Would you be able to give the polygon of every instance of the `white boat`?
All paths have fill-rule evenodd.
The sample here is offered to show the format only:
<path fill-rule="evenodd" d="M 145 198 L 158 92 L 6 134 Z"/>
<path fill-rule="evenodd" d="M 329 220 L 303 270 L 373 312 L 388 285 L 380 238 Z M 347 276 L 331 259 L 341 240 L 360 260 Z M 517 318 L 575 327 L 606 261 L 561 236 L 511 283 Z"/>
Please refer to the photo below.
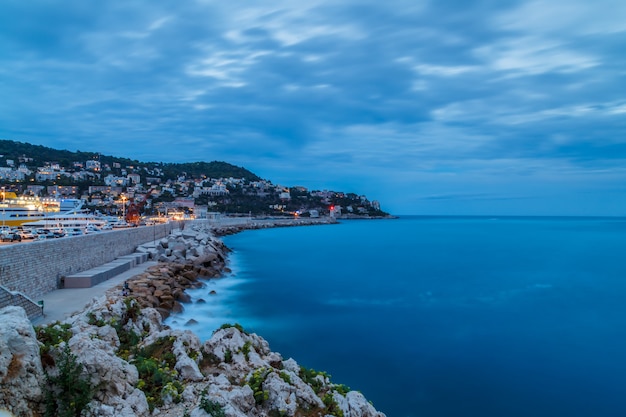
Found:
<path fill-rule="evenodd" d="M 28 222 L 41 220 L 53 214 L 73 210 L 82 205 L 82 201 L 77 199 L 63 199 L 49 198 L 27 197 L 18 197 L 14 192 L 2 192 L 2 199 L 0 202 L 0 224 L 4 226 L 16 227 Z"/>
<path fill-rule="evenodd" d="M 90 226 L 100 229 L 107 224 L 107 220 L 95 215 L 89 213 L 75 212 L 71 212 L 69 213 L 63 213 L 47 216 L 43 219 L 32 222 L 23 223 L 23 227 L 34 228 L 52 228 L 75 229 L 80 229 L 84 230 Z"/>

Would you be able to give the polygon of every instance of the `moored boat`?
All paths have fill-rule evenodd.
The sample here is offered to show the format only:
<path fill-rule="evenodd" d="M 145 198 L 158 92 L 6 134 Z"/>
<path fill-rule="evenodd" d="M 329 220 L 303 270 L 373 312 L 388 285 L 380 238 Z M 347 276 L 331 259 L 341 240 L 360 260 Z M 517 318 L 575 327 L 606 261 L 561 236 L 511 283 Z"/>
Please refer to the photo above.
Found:
<path fill-rule="evenodd" d="M 45 217 L 39 220 L 31 222 L 27 222 L 23 224 L 24 227 L 33 228 L 48 228 L 57 227 L 65 229 L 75 228 L 85 230 L 89 225 L 100 229 L 107 224 L 107 220 L 95 215 L 89 213 L 75 212 L 71 212 L 69 213 L 61 213 Z"/>
<path fill-rule="evenodd" d="M 75 199 L 42 198 L 36 197 L 18 197 L 14 192 L 3 192 L 0 204 L 0 224 L 4 226 L 16 227 L 28 222 L 38 221 L 44 219 L 48 216 L 67 211 L 73 210 L 82 204 L 81 200 Z"/>

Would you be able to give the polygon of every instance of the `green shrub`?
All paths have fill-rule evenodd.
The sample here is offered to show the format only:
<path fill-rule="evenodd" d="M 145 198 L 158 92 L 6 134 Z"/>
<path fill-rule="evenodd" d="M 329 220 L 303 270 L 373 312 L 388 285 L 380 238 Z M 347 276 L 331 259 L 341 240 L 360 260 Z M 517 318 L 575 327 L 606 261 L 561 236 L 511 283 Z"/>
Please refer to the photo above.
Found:
<path fill-rule="evenodd" d="M 111 325 L 116 331 L 120 344 L 117 354 L 124 359 L 128 361 L 130 354 L 136 350 L 137 346 L 141 340 L 141 336 L 135 332 L 131 329 L 127 329 L 122 321 L 112 320 Z"/>
<path fill-rule="evenodd" d="M 230 349 L 226 349 L 226 350 L 224 353 L 224 362 L 229 363 L 233 362 L 232 361 L 232 352 Z"/>
<path fill-rule="evenodd" d="M 237 329 L 241 332 L 245 334 L 248 334 L 240 324 L 238 323 L 232 324 L 226 323 L 221 326 L 220 327 L 218 330 L 225 329 L 233 327 Z"/>
<path fill-rule="evenodd" d="M 338 385 L 334 385 L 333 388 L 335 390 L 340 394 L 345 397 L 347 393 L 351 391 L 351 390 L 347 385 L 343 384 L 336 384 Z"/>
<path fill-rule="evenodd" d="M 263 384 L 268 375 L 270 371 L 263 367 L 255 370 L 250 377 L 247 384 L 249 385 L 253 392 L 254 397 L 257 404 L 261 404 L 269 398 L 269 392 L 263 389 Z"/>
<path fill-rule="evenodd" d="M 189 349 L 187 353 L 190 358 L 191 359 L 195 361 L 196 361 L 201 354 L 201 352 L 197 350 L 191 349 Z"/>
<path fill-rule="evenodd" d="M 62 342 L 68 342 L 72 336 L 71 325 L 66 323 L 62 324 L 57 321 L 45 326 L 36 326 L 35 328 L 37 339 L 44 345 L 41 349 L 41 355 L 49 353 L 51 347 L 57 346 Z"/>
<path fill-rule="evenodd" d="M 242 349 L 242 353 L 243 353 L 246 360 L 247 362 L 249 359 L 249 355 L 251 348 L 252 345 L 250 341 L 246 341 L 243 346 Z"/>
<path fill-rule="evenodd" d="M 144 335 L 146 335 L 150 332 L 151 328 L 150 323 L 146 321 L 145 320 L 142 324 L 142 327 Z"/>
<path fill-rule="evenodd" d="M 344 415 L 342 410 L 340 409 L 338 404 L 331 393 L 326 393 L 323 398 L 323 402 L 326 407 L 326 414 L 331 415 L 337 417 L 343 417 Z"/>
<path fill-rule="evenodd" d="M 201 397 L 200 404 L 200 408 L 213 417 L 225 417 L 225 412 L 222 405 L 218 402 L 212 400 L 208 398 L 208 394 L 206 390 L 204 390 Z"/>
<path fill-rule="evenodd" d="M 141 356 L 147 358 L 156 358 L 163 362 L 168 366 L 172 368 L 176 365 L 176 358 L 173 352 L 173 344 L 176 339 L 172 336 L 168 337 L 161 337 L 152 344 L 141 348 L 137 354 L 137 356 Z"/>
<path fill-rule="evenodd" d="M 96 317 L 94 313 L 90 311 L 87 315 L 88 319 L 88 324 L 99 327 L 103 327 L 107 324 L 106 323 L 102 318 L 98 319 Z"/>
<path fill-rule="evenodd" d="M 161 391 L 161 397 L 162 399 L 169 395 L 171 396 L 174 403 L 180 403 L 182 399 L 181 395 L 184 390 L 184 388 L 180 382 L 176 380 L 168 382 L 164 385 Z"/>
<path fill-rule="evenodd" d="M 289 374 L 283 371 L 280 371 L 279 375 L 286 383 L 291 384 L 291 379 Z"/>
<path fill-rule="evenodd" d="M 324 385 L 325 384 L 316 377 L 321 376 L 325 379 L 330 379 L 330 375 L 325 372 L 321 371 L 316 371 L 313 369 L 309 369 L 302 366 L 301 365 L 299 375 L 304 382 L 312 387 L 316 394 L 320 393 Z"/>
<path fill-rule="evenodd" d="M 268 417 L 288 417 L 289 415 L 287 411 L 285 410 L 273 409 L 269 411 Z"/>
<path fill-rule="evenodd" d="M 199 366 L 201 370 L 202 369 L 209 367 L 213 367 L 218 365 L 222 362 L 218 356 L 212 352 L 204 350 L 204 348 L 202 348 L 200 352 L 201 358 Z"/>
<path fill-rule="evenodd" d="M 118 356 L 122 357 L 123 359 L 128 360 L 129 356 L 135 351 L 137 346 L 141 340 L 141 335 L 137 334 L 134 330 L 126 328 L 127 323 L 132 320 L 136 320 L 142 312 L 139 303 L 134 298 L 130 297 L 125 299 L 124 298 L 125 309 L 119 320 L 115 319 L 115 318 L 111 320 L 110 324 L 116 331 L 120 342 L 120 346 L 118 350 Z"/>
<path fill-rule="evenodd" d="M 174 402 L 180 401 L 180 396 L 184 389 L 181 383 L 176 379 L 178 374 L 174 369 L 176 362 L 176 358 L 172 351 L 174 339 L 174 337 L 161 337 L 154 344 L 143 347 L 137 351 L 132 362 L 136 367 L 140 378 L 137 387 L 145 393 L 151 411 L 157 406 L 163 405 L 163 398 L 168 395 L 172 396 Z"/>
<path fill-rule="evenodd" d="M 71 353 L 70 346 L 66 344 L 59 354 L 57 362 L 58 375 L 52 377 L 45 369 L 46 384 L 44 388 L 45 400 L 45 417 L 79 417 L 82 411 L 92 399 L 94 390 L 90 382 L 88 377 L 83 376 L 83 365 L 77 361 L 77 357 Z"/>
<path fill-rule="evenodd" d="M 128 297 L 124 299 L 124 303 L 126 308 L 125 313 L 125 322 L 124 324 L 130 320 L 136 320 L 140 316 L 141 312 L 141 308 L 137 300 L 133 297 Z"/>

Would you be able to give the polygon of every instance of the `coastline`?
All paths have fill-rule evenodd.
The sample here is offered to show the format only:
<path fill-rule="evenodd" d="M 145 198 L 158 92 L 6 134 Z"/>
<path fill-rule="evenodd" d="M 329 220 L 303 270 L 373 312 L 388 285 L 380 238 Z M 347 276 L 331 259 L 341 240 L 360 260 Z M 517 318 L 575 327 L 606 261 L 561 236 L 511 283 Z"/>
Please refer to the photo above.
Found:
<path fill-rule="evenodd" d="M 70 337 L 63 342 L 84 366 L 100 388 L 90 406 L 100 411 L 93 415 L 108 415 L 104 410 L 115 410 L 111 415 L 151 415 L 156 406 L 162 416 L 186 416 L 191 406 L 191 416 L 203 417 L 202 402 L 207 392 L 228 416 L 259 415 L 275 412 L 287 416 L 301 415 L 299 410 L 319 410 L 319 415 L 332 415 L 384 417 L 359 393 L 345 390 L 344 386 L 333 384 L 326 373 L 303 369 L 292 359 L 284 360 L 280 354 L 269 350 L 269 344 L 260 337 L 235 326 L 217 329 L 209 340 L 202 342 L 191 330 L 173 330 L 162 322 L 172 312 L 179 311 L 189 299 L 185 289 L 203 286 L 205 280 L 220 278 L 228 269 L 226 261 L 229 250 L 218 237 L 246 230 L 276 227 L 335 224 L 336 219 L 269 219 L 223 224 L 187 224 L 167 238 L 160 239 L 159 244 L 142 248 L 159 260 L 158 264 L 149 267 L 142 273 L 107 291 L 105 295 L 92 301 L 84 310 L 47 328 L 70 327 Z M 139 353 L 138 346 L 150 346 L 161 343 L 162 339 L 181 341 L 183 348 L 169 347 L 176 360 L 170 366 L 179 372 L 170 382 L 185 388 L 156 399 L 137 388 L 143 379 L 131 377 L 125 383 L 117 378 L 110 379 L 111 369 L 122 367 L 126 370 L 119 377 L 128 379 Z M 24 409 L 32 410 L 42 406 L 41 392 L 35 393 L 25 390 L 25 397 L 14 399 L 0 398 L 0 405 L 22 416 Z M 109 346 L 99 346 L 99 353 L 95 356 L 93 343 L 84 338 L 100 339 L 105 328 L 108 335 L 113 329 L 117 336 L 107 341 Z M 44 364 L 36 364 L 24 381 L 32 385 L 33 376 L 41 382 Z M 142 335 L 133 345 L 124 346 L 127 332 Z M 57 358 L 62 352 L 58 344 L 49 348 Z M 19 393 L 20 377 L 13 381 Z M 261 399 L 255 390 L 261 388 Z M 37 355 L 31 352 L 35 363 Z"/>
<path fill-rule="evenodd" d="M 422 412 L 462 416 L 465 409 L 463 401 L 449 402 L 446 398 L 471 399 L 477 415 L 506 415 L 519 411 L 548 417 L 551 410 L 582 417 L 591 406 L 606 415 L 624 407 L 614 388 L 625 378 L 614 373 L 614 365 L 624 363 L 618 349 L 624 343 L 613 330 L 622 326 L 625 308 L 619 301 L 624 292 L 624 265 L 619 263 L 619 246 L 624 240 L 622 223 L 593 219 L 581 221 L 509 220 L 404 217 L 398 222 L 342 222 L 341 228 L 278 229 L 239 234 L 222 239 L 234 251 L 228 254 L 233 274 L 211 282 L 207 289 L 188 291 L 194 299 L 178 323 L 195 316 L 208 317 L 216 306 L 216 317 L 189 328 L 206 340 L 217 323 L 237 322 L 266 339 L 275 351 L 294 358 L 301 364 L 330 372 L 335 380 L 360 391 L 387 415 L 416 415 Z M 554 399 L 553 407 L 535 407 L 533 402 L 547 394 Z M 598 397 L 569 399 L 565 392 L 598 392 Z M 564 358 L 557 363 L 533 362 L 537 355 Z M 484 376 L 484 385 L 467 384 L 469 373 Z M 506 393 L 511 402 L 493 403 L 494 393 Z M 362 288 L 366 275 L 392 279 L 371 279 L 369 288 Z M 312 264 L 300 275 L 298 265 L 305 265 L 307 253 Z M 334 278 L 349 273 L 354 277 L 343 284 Z M 602 320 L 602 327 L 588 321 L 590 313 Z M 370 253 L 379 254 L 391 262 L 376 262 Z M 416 386 L 429 391 L 422 397 L 414 396 Z M 590 347 L 589 352 L 570 348 L 580 343 Z M 194 304 L 200 296 L 208 301 L 205 306 Z M 218 291 L 218 297 L 205 296 L 212 288 Z M 506 349 L 493 349 L 502 341 Z M 532 254 L 530 270 L 529 259 L 519 254 Z M 277 269 L 275 262 L 287 262 Z M 269 244 L 280 240 L 281 246 Z M 556 258 L 554 249 L 562 250 Z M 565 381 L 561 375 L 573 376 Z"/>

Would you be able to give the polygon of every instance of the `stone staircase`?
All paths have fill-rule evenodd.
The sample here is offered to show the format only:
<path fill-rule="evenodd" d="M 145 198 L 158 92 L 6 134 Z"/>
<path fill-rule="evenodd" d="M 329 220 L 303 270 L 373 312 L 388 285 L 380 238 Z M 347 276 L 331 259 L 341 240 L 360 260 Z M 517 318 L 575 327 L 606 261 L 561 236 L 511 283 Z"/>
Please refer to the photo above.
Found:
<path fill-rule="evenodd" d="M 31 320 L 43 316 L 43 308 L 44 310 L 43 301 L 41 305 L 23 294 L 19 292 L 12 291 L 0 285 L 0 309 L 9 306 L 18 306 L 24 308 L 29 319 Z"/>
<path fill-rule="evenodd" d="M 103 282 L 132 268 L 147 261 L 149 256 L 149 253 L 137 253 L 139 252 L 120 257 L 109 263 L 78 273 L 68 276 L 62 278 L 63 288 L 88 288 Z"/>

